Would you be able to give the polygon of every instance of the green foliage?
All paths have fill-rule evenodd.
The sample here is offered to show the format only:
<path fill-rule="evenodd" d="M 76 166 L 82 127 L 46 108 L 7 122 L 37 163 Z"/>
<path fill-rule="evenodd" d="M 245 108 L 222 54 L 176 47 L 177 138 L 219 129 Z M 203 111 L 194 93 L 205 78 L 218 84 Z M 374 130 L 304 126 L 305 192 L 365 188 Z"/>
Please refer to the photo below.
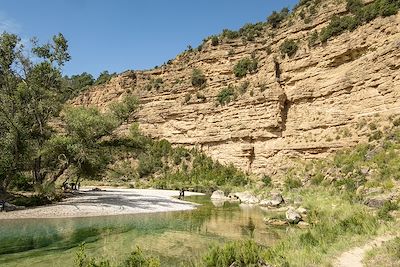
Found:
<path fill-rule="evenodd" d="M 109 267 L 113 266 L 124 267 L 159 267 L 160 263 L 159 259 L 152 257 L 148 257 L 143 254 L 142 250 L 138 247 L 124 260 L 120 264 L 116 265 L 111 265 L 109 261 L 105 260 L 88 257 L 85 251 L 85 244 L 81 244 L 76 252 L 74 262 L 76 267 Z"/>
<path fill-rule="evenodd" d="M 357 240 L 357 237 L 367 237 L 375 234 L 379 225 L 377 219 L 368 211 L 366 207 L 348 201 L 340 195 L 333 194 L 329 190 L 319 187 L 314 190 L 305 190 L 301 196 L 303 199 L 303 204 L 309 211 L 307 217 L 307 221 L 311 226 L 307 231 L 301 230 L 294 230 L 289 236 L 270 248 L 267 248 L 264 254 L 266 261 L 275 266 L 326 266 L 331 260 L 331 252 L 344 247 L 351 246 L 351 240 Z"/>
<path fill-rule="evenodd" d="M 285 41 L 281 44 L 280 49 L 282 55 L 286 55 L 290 57 L 291 57 L 296 54 L 296 53 L 298 49 L 298 45 L 296 40 L 290 39 L 285 39 Z"/>
<path fill-rule="evenodd" d="M 362 1 L 363 0 L 347 0 L 346 7 L 347 11 L 348 11 L 354 14 L 360 12 L 361 9 L 364 5 Z"/>
<path fill-rule="evenodd" d="M 270 176 L 266 175 L 263 175 L 262 180 L 262 181 L 266 187 L 270 186 L 272 184 L 272 180 Z"/>
<path fill-rule="evenodd" d="M 264 262 L 262 258 L 262 254 L 263 248 L 251 240 L 247 241 L 237 241 L 226 243 L 223 247 L 215 246 L 210 248 L 207 254 L 203 255 L 202 266 L 213 267 L 239 266 L 244 267 L 254 267 L 259 266 Z"/>
<path fill-rule="evenodd" d="M 288 190 L 302 187 L 302 183 L 300 179 L 298 178 L 288 176 L 285 180 L 284 183 L 285 188 Z"/>
<path fill-rule="evenodd" d="M 347 9 L 352 15 L 340 16 L 342 17 L 337 16 L 333 17 L 329 25 L 322 30 L 320 36 L 321 42 L 326 42 L 330 37 L 337 36 L 341 34 L 346 31 L 353 31 L 359 26 L 372 20 L 380 16 L 384 17 L 393 15 L 397 14 L 397 13 L 400 8 L 400 1 L 396 0 L 377 0 L 370 4 L 365 6 L 363 5 L 362 1 L 358 0 L 347 0 Z"/>
<path fill-rule="evenodd" d="M 94 83 L 94 85 L 99 85 L 104 84 L 108 82 L 115 76 L 116 76 L 116 73 L 111 73 L 111 75 L 108 71 L 104 71 L 100 73 L 98 77 Z"/>
<path fill-rule="evenodd" d="M 205 87 L 204 86 L 206 85 L 206 81 L 207 81 L 206 77 L 200 69 L 193 69 L 192 74 L 192 79 L 191 77 L 192 85 L 199 88 Z"/>
<path fill-rule="evenodd" d="M 219 92 L 217 96 L 217 101 L 218 99 L 219 104 L 224 105 L 228 103 L 233 99 L 235 95 L 235 91 L 233 86 L 228 86 L 228 87 L 223 89 Z"/>
<path fill-rule="evenodd" d="M 243 27 L 239 29 L 239 33 L 241 37 L 245 39 L 247 41 L 254 41 L 255 38 L 258 37 L 262 36 L 263 31 L 264 27 L 264 23 L 259 23 L 251 24 L 253 23 L 248 23 L 243 26 Z"/>
<path fill-rule="evenodd" d="M 252 58 L 245 57 L 247 58 L 242 59 L 234 66 L 234 70 L 233 71 L 236 77 L 241 78 L 245 76 L 249 73 L 253 73 L 257 70 L 258 66 L 258 61 L 254 58 L 250 59 Z"/>
<path fill-rule="evenodd" d="M 221 36 L 223 37 L 221 38 L 234 39 L 235 39 L 240 37 L 240 33 L 237 31 L 233 31 L 228 29 L 224 29 Z"/>
<path fill-rule="evenodd" d="M 364 258 L 363 263 L 368 267 L 377 266 L 381 266 L 392 267 L 397 266 L 400 261 L 400 237 L 395 237 L 394 239 L 386 242 L 380 247 L 375 248 L 369 251 L 366 257 Z"/>
<path fill-rule="evenodd" d="M 211 45 L 213 46 L 217 46 L 219 44 L 219 40 L 218 36 L 215 36 L 215 35 L 211 37 Z"/>
<path fill-rule="evenodd" d="M 32 52 L 37 58 L 34 62 L 23 53 L 23 46 L 19 37 L 13 34 L 3 33 L 0 37 L 0 128 L 0 148 L 2 152 L 0 163 L 0 191 L 6 190 L 10 183 L 24 172 L 33 172 L 34 181 L 39 183 L 43 181 L 44 175 L 41 165 L 41 160 L 35 152 L 41 149 L 52 133 L 49 123 L 51 118 L 58 115 L 64 100 L 63 81 L 61 73 L 61 66 L 70 59 L 67 42 L 63 35 L 59 34 L 53 37 L 52 42 L 40 46 L 36 39 L 32 44 Z"/>
<path fill-rule="evenodd" d="M 159 267 L 161 262 L 157 259 L 152 257 L 146 257 L 143 253 L 139 247 L 137 247 L 124 262 L 121 266 L 122 267 L 134 267 L 138 266 L 143 267 Z"/>
<path fill-rule="evenodd" d="M 255 24 L 249 23 L 245 24 L 244 26 L 237 31 L 233 31 L 228 29 L 224 29 L 221 35 L 221 38 L 225 38 L 229 40 L 236 39 L 240 37 L 247 41 L 254 41 L 255 38 L 258 37 L 262 36 L 263 31 L 265 24 L 265 23 L 260 22 Z"/>
<path fill-rule="evenodd" d="M 267 21 L 272 27 L 273 28 L 277 28 L 281 23 L 283 21 L 289 16 L 289 10 L 288 8 L 284 8 L 279 12 L 274 11 L 267 19 Z"/>
<path fill-rule="evenodd" d="M 121 102 L 117 103 L 117 102 L 111 104 L 110 109 L 112 113 L 118 120 L 123 121 L 128 121 L 129 117 L 133 113 L 138 109 L 139 105 L 139 101 L 137 97 L 132 95 L 128 95 L 123 98 Z"/>
<path fill-rule="evenodd" d="M 313 31 L 309 37 L 308 40 L 308 44 L 310 48 L 316 45 L 318 41 L 319 37 L 318 31 Z"/>
<path fill-rule="evenodd" d="M 390 201 L 386 201 L 382 207 L 379 210 L 377 215 L 379 219 L 388 221 L 394 219 L 390 214 L 391 211 L 394 211 L 399 209 L 399 206 L 395 203 Z"/>
<path fill-rule="evenodd" d="M 77 75 L 73 75 L 70 77 L 64 77 L 64 81 L 66 89 L 64 92 L 64 99 L 66 100 L 71 99 L 77 96 L 82 92 L 86 90 L 95 83 L 94 79 L 92 75 L 85 72 L 81 73 L 83 74 Z"/>
<path fill-rule="evenodd" d="M 158 90 L 162 87 L 163 83 L 162 77 L 161 79 L 160 77 L 155 79 L 153 77 L 146 86 L 146 89 L 149 91 L 153 89 Z"/>

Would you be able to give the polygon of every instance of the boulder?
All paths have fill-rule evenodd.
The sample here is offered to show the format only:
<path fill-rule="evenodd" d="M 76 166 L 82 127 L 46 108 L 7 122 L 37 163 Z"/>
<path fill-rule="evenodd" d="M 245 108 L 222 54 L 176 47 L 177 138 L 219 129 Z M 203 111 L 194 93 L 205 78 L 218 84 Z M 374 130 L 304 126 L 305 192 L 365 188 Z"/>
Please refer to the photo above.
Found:
<path fill-rule="evenodd" d="M 211 196 L 211 199 L 216 199 L 223 200 L 227 199 L 227 198 L 224 193 L 223 191 L 219 190 L 215 191 L 214 191 Z"/>
<path fill-rule="evenodd" d="M 260 202 L 260 206 L 269 207 L 277 207 L 283 203 L 284 203 L 284 200 L 281 194 L 277 193 L 272 195 L 271 199 L 267 199 L 263 200 Z"/>
<path fill-rule="evenodd" d="M 229 202 L 240 202 L 240 199 L 235 195 L 231 193 L 228 195 Z"/>
<path fill-rule="evenodd" d="M 303 208 L 304 207 L 299 207 L 299 209 L 298 207 L 296 211 L 301 215 L 304 215 L 308 213 L 307 209 Z"/>
<path fill-rule="evenodd" d="M 378 197 L 374 197 L 366 199 L 364 202 L 365 205 L 372 208 L 381 208 L 385 203 L 386 202 L 390 201 L 393 199 L 389 196 L 376 196 Z"/>
<path fill-rule="evenodd" d="M 293 208 L 289 208 L 287 212 L 286 210 L 286 218 L 288 222 L 292 224 L 296 224 L 300 221 L 302 220 L 302 216 L 294 209 Z"/>
<path fill-rule="evenodd" d="M 22 210 L 26 208 L 22 206 L 17 206 L 13 204 L 6 202 L 4 204 L 4 211 L 9 212 L 7 211 L 11 211 Z"/>
<path fill-rule="evenodd" d="M 258 198 L 248 192 L 245 192 L 241 193 L 235 193 L 234 195 L 239 199 L 241 203 L 248 204 L 257 204 L 261 201 Z"/>

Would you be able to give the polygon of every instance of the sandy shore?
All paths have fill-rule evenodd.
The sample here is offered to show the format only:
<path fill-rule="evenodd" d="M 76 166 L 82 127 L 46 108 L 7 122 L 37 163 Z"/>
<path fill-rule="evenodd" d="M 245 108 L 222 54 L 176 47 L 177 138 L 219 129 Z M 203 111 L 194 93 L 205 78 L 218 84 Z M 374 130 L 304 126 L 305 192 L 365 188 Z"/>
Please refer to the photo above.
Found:
<path fill-rule="evenodd" d="M 101 188 L 105 191 L 91 191 L 90 188 L 83 188 L 78 195 L 67 199 L 57 204 L 10 212 L 0 212 L 0 219 L 44 218 L 82 217 L 114 215 L 161 212 L 191 210 L 195 208 L 196 204 L 172 198 L 179 196 L 179 191 L 167 190 L 139 189 L 131 189 Z M 185 196 L 198 195 L 203 195 L 199 193 L 185 192 Z"/>

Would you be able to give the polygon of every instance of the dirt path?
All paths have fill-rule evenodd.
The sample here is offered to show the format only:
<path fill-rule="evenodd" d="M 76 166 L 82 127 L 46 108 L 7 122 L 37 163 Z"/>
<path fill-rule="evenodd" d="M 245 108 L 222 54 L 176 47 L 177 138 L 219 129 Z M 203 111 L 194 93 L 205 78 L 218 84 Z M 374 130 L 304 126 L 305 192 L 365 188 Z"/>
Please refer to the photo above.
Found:
<path fill-rule="evenodd" d="M 387 235 L 385 236 L 381 236 L 376 238 L 363 246 L 354 248 L 344 253 L 336 260 L 334 265 L 332 266 L 341 267 L 362 267 L 363 265 L 362 261 L 366 253 L 370 250 L 374 248 L 382 246 L 383 244 L 384 243 L 395 238 L 395 236 L 391 235 Z"/>

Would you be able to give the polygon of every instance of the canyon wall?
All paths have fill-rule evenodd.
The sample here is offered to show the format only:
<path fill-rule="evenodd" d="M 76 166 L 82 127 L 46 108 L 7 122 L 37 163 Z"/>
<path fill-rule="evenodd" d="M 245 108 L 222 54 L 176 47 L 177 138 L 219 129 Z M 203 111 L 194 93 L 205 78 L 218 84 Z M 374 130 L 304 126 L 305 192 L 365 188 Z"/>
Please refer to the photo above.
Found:
<path fill-rule="evenodd" d="M 370 134 L 379 130 L 384 131 L 400 113 L 400 14 L 377 19 L 350 32 L 329 39 L 327 43 L 309 47 L 308 42 L 311 33 L 326 26 L 334 14 L 346 13 L 345 3 L 339 4 L 335 1 L 323 1 L 312 21 L 307 24 L 295 14 L 276 30 L 265 25 L 263 34 L 252 41 L 226 40 L 214 47 L 208 40 L 199 51 L 186 51 L 162 66 L 149 71 L 128 71 L 113 78 L 109 83 L 92 88 L 73 100 L 73 105 L 94 105 L 104 108 L 112 101 L 117 101 L 130 92 L 140 97 L 141 107 L 135 119 L 139 124 L 142 132 L 155 138 L 164 138 L 174 144 L 190 147 L 196 146 L 215 159 L 225 163 L 232 163 L 246 171 L 258 174 L 271 174 L 289 169 L 298 159 L 324 158 L 339 149 L 351 147 L 367 139 Z M 240 79 L 235 77 L 232 69 L 240 59 L 251 56 L 259 61 L 257 72 Z M 218 93 L 229 85 L 241 86 L 248 82 L 248 88 L 234 100 L 221 106 L 217 100 Z M 298 39 L 299 49 L 293 57 L 282 56 L 279 47 L 286 38 Z M 192 71 L 199 68 L 207 78 L 207 86 L 201 89 L 191 85 Z M 125 125 L 119 130 L 126 131 L 130 125 Z"/>

